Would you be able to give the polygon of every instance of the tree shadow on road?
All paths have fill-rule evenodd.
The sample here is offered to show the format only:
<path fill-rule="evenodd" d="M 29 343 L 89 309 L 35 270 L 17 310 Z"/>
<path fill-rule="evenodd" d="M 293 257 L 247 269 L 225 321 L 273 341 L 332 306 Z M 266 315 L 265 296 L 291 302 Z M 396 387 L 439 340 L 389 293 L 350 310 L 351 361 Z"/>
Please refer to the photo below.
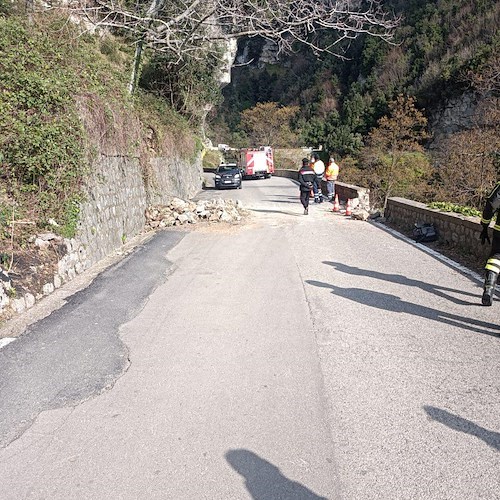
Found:
<path fill-rule="evenodd" d="M 477 298 L 477 294 L 429 283 L 409 278 L 403 275 L 383 273 L 351 266 L 337 262 L 323 261 L 323 263 L 332 266 L 337 270 L 344 273 L 359 276 L 364 276 L 369 277 L 383 281 L 386 281 L 410 287 L 415 287 L 449 300 L 459 305 L 482 305 L 478 302 L 470 302 L 459 299 L 443 292 L 455 293 Z"/>
<path fill-rule="evenodd" d="M 229 450 L 225 455 L 227 460 L 234 470 L 245 478 L 245 485 L 253 500 L 327 500 L 326 497 L 319 496 L 298 482 L 290 480 L 282 474 L 279 468 L 250 451 L 245 449 Z"/>
<path fill-rule="evenodd" d="M 443 424 L 454 430 L 468 434 L 469 434 L 482 440 L 489 446 L 495 450 L 500 452 L 500 433 L 488 430 L 468 420 L 442 409 L 431 406 L 424 406 L 424 409 L 429 416 L 434 420 Z"/>
<path fill-rule="evenodd" d="M 474 332 L 496 337 L 500 337 L 500 326 L 468 317 L 464 317 L 402 300 L 398 296 L 370 290 L 354 288 L 343 288 L 333 285 L 313 280 L 306 280 L 306 283 L 323 288 L 327 288 L 331 290 L 333 294 L 363 305 L 397 313 L 405 313 L 442 323 L 464 329 Z"/>

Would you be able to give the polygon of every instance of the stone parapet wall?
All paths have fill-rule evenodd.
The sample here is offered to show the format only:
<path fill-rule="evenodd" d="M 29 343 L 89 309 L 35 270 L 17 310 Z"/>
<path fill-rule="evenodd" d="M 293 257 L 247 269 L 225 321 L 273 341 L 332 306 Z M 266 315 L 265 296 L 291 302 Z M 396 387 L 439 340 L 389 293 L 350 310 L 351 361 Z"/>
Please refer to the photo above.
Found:
<path fill-rule="evenodd" d="M 436 227 L 439 234 L 439 242 L 448 246 L 453 247 L 466 254 L 474 256 L 479 260 L 483 260 L 487 258 L 490 249 L 489 245 L 481 245 L 479 236 L 482 229 L 479 217 L 470 217 L 429 208 L 425 204 L 401 198 L 389 198 L 385 213 L 385 217 L 388 224 L 406 233 L 411 233 L 416 223 L 431 223 Z"/>
<path fill-rule="evenodd" d="M 337 181 L 335 183 L 335 192 L 338 194 L 340 202 L 345 203 L 349 199 L 358 201 L 355 205 L 367 210 L 370 210 L 370 193 L 369 189 Z M 298 181 L 298 170 L 294 170 L 276 169 L 274 175 L 276 176 L 290 178 Z M 323 194 L 327 192 L 326 187 L 326 182 L 323 180 L 322 185 Z"/>
<path fill-rule="evenodd" d="M 283 177 L 298 180 L 298 170 L 279 169 L 275 169 L 274 175 L 278 177 Z"/>
<path fill-rule="evenodd" d="M 340 182 L 335 182 L 335 191 L 338 195 L 341 202 L 345 202 L 349 199 L 354 200 L 358 199 L 359 201 L 358 206 L 366 210 L 370 210 L 371 206 L 370 201 L 370 193 L 369 189 L 353 185 Z M 326 187 L 325 190 L 326 193 Z"/>

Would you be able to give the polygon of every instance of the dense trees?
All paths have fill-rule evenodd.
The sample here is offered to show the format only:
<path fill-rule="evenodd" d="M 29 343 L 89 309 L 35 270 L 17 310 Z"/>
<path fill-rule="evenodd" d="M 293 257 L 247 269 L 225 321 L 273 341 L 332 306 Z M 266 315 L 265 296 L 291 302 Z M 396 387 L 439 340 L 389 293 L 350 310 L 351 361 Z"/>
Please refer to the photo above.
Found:
<path fill-rule="evenodd" d="M 388 114 L 380 119 L 377 126 L 370 131 L 367 140 L 367 146 L 363 151 L 364 168 L 369 172 L 368 178 L 371 185 L 379 196 L 381 206 L 385 209 L 389 196 L 402 195 L 417 194 L 420 187 L 428 181 L 431 171 L 428 159 L 425 157 L 422 142 L 429 137 L 426 130 L 427 120 L 421 111 L 416 108 L 414 98 L 401 95 L 389 104 Z"/>
<path fill-rule="evenodd" d="M 253 146 L 269 145 L 275 147 L 296 147 L 296 135 L 292 132 L 290 124 L 292 119 L 299 113 L 299 106 L 284 107 L 280 107 L 274 102 L 258 103 L 254 108 L 248 109 L 242 112 L 241 122 L 243 130 L 247 133 L 248 145 Z"/>
<path fill-rule="evenodd" d="M 500 62 L 500 40 L 491 47 L 491 53 L 480 62 L 477 67 L 469 71 L 464 79 L 470 86 L 470 90 L 477 96 L 478 104 L 470 126 L 466 129 L 451 134 L 441 146 L 438 153 L 440 186 L 442 198 L 447 194 L 450 198 L 460 203 L 481 207 L 494 182 L 500 179 Z M 447 189 L 449 193 L 442 193 Z"/>

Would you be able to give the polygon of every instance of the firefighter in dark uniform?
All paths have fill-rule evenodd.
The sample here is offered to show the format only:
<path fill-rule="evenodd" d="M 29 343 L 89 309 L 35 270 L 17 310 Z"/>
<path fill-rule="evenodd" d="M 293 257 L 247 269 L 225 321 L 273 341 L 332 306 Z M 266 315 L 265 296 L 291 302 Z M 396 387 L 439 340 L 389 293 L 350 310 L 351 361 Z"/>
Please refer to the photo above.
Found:
<path fill-rule="evenodd" d="M 500 272 L 500 221 L 498 215 L 500 207 L 500 183 L 498 181 L 493 190 L 488 197 L 482 214 L 481 223 L 484 226 L 480 235 L 481 243 L 484 245 L 486 241 L 491 242 L 488 233 L 489 224 L 496 213 L 496 220 L 493 229 L 493 239 L 489 256 L 485 266 L 486 272 L 482 302 L 483 306 L 491 306 L 493 301 L 493 296 L 498 276 Z"/>
<path fill-rule="evenodd" d="M 316 178 L 316 173 L 310 165 L 308 158 L 302 158 L 302 166 L 299 172 L 298 178 L 300 190 L 300 200 L 304 208 L 304 215 L 308 215 L 308 209 L 310 196 L 313 185 Z"/>

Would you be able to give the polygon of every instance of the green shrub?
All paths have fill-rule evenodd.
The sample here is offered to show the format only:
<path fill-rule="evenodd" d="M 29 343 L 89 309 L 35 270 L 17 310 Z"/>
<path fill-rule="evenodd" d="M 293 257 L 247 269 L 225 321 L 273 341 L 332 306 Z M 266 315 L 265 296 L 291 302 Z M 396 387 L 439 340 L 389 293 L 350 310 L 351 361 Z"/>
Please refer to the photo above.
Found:
<path fill-rule="evenodd" d="M 471 207 L 458 205 L 450 202 L 433 202 L 426 205 L 430 208 L 439 210 L 445 212 L 451 212 L 461 214 L 467 216 L 481 217 L 482 213 L 475 208 Z"/>
<path fill-rule="evenodd" d="M 76 230 L 82 180 L 87 173 L 89 151 L 85 149 L 87 142 L 78 101 L 80 97 L 98 96 L 111 107 L 116 102 L 126 106 L 126 76 L 102 54 L 107 53 L 115 60 L 119 60 L 117 44 L 113 39 L 108 40 L 105 49 L 99 52 L 99 39 L 89 36 L 80 36 L 76 27 L 63 18 L 44 13 L 31 23 L 16 17 L 0 18 L 0 135 L 0 181 L 5 187 L 8 195 L 17 203 L 27 207 L 31 219 L 42 225 L 51 217 L 59 223 L 57 230 L 65 236 L 73 236 Z"/>
<path fill-rule="evenodd" d="M 40 197 L 39 209 L 43 217 L 54 217 L 65 223 L 65 200 L 77 190 L 84 171 L 83 132 L 74 104 L 73 97 L 78 90 L 78 78 L 73 69 L 65 61 L 75 59 L 75 49 L 64 48 L 57 40 L 52 40 L 47 32 L 35 26 L 28 26 L 24 21 L 14 18 L 0 19 L 0 51 L 3 55 L 0 62 L 0 159 L 4 177 L 11 195 L 22 198 L 23 194 L 38 193 Z"/>
<path fill-rule="evenodd" d="M 206 150 L 206 151 L 203 157 L 202 165 L 204 169 L 209 170 L 215 170 L 222 160 L 222 157 L 219 151 L 211 150 Z"/>

